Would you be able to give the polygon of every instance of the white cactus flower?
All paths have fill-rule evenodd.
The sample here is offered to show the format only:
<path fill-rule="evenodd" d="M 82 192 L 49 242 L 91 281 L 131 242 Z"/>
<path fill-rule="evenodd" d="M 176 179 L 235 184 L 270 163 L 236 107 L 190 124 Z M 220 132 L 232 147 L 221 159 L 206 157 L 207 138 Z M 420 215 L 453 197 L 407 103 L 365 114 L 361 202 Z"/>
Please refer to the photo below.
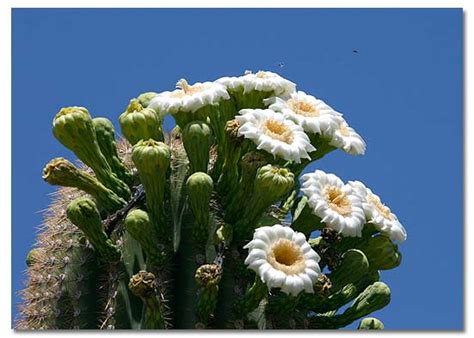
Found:
<path fill-rule="evenodd" d="M 283 114 L 286 118 L 290 119 L 303 128 L 306 132 L 310 133 L 328 135 L 332 135 L 339 125 L 338 117 L 342 116 L 342 114 L 334 110 L 323 101 L 318 99 L 313 96 L 309 95 L 302 91 L 300 91 L 291 93 L 286 99 L 276 97 L 268 99 L 264 102 L 270 104 L 268 108 Z"/>
<path fill-rule="evenodd" d="M 342 117 L 338 117 L 339 124 L 338 125 L 331 136 L 330 144 L 352 155 L 364 155 L 366 148 L 366 143 L 362 138 L 354 129 L 350 127 L 347 123 Z"/>
<path fill-rule="evenodd" d="M 238 77 L 224 77 L 217 80 L 215 82 L 222 84 L 228 89 L 232 91 L 243 89 L 243 93 L 246 94 L 252 91 L 273 92 L 274 95 L 279 96 L 289 95 L 291 93 L 295 91 L 296 85 L 292 82 L 275 73 L 267 71 L 259 71 L 255 74 L 246 70 L 245 75 Z"/>
<path fill-rule="evenodd" d="M 213 82 L 196 83 L 190 86 L 185 79 L 181 79 L 176 83 L 177 89 L 173 91 L 167 91 L 160 93 L 153 97 L 149 103 L 149 107 L 153 109 L 162 115 L 169 113 L 174 114 L 180 112 L 193 112 L 205 106 L 211 105 L 215 105 L 221 100 L 228 100 L 230 97 L 225 87 L 221 84 Z"/>
<path fill-rule="evenodd" d="M 277 156 L 289 161 L 301 162 L 301 158 L 310 158 L 308 153 L 317 150 L 311 144 L 309 138 L 301 127 L 289 120 L 285 119 L 283 115 L 275 112 L 269 109 L 242 109 L 236 117 L 240 125 L 238 134 L 252 140 L 257 145 L 257 149 L 262 149 L 270 153 L 275 157 Z"/>
<path fill-rule="evenodd" d="M 354 192 L 359 195 L 363 202 L 363 207 L 366 218 L 368 222 L 374 224 L 375 227 L 382 232 L 387 234 L 391 240 L 402 242 L 407 239 L 407 232 L 394 213 L 385 205 L 381 201 L 380 197 L 375 194 L 360 181 L 350 181 L 349 183 L 352 187 Z"/>
<path fill-rule="evenodd" d="M 245 263 L 249 269 L 255 271 L 262 281 L 267 285 L 268 289 L 276 288 L 280 288 L 282 292 L 291 295 L 296 296 L 302 291 L 309 293 L 314 293 L 313 286 L 316 281 L 321 274 L 319 264 L 320 258 L 307 242 L 304 234 L 295 231 L 289 227 L 285 227 L 277 223 L 276 225 L 257 228 L 254 233 L 253 240 L 248 243 L 244 248 L 249 250 Z"/>
<path fill-rule="evenodd" d="M 342 235 L 352 237 L 360 237 L 365 223 L 365 217 L 361 199 L 359 195 L 354 193 L 350 185 L 345 185 L 340 178 L 333 174 L 329 174 L 317 169 L 314 173 L 310 173 L 302 175 L 302 191 L 308 199 L 308 204 L 312 209 L 313 213 L 321 219 L 328 227 L 341 233 Z"/>

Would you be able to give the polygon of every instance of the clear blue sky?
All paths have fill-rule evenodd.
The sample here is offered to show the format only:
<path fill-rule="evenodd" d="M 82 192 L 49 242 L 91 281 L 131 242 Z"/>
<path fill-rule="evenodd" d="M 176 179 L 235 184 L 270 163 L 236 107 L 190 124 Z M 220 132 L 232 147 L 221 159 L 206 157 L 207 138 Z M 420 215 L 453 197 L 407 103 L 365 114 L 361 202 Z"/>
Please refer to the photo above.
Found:
<path fill-rule="evenodd" d="M 51 120 L 61 106 L 76 105 L 87 106 L 93 115 L 109 117 L 116 124 L 129 99 L 144 91 L 170 90 L 179 78 L 185 77 L 191 82 L 217 79 L 221 76 L 241 74 L 245 69 L 277 71 L 298 84 L 299 89 L 320 97 L 345 114 L 346 119 L 366 140 L 368 147 L 365 157 L 353 157 L 340 152 L 333 153 L 316 165 L 323 170 L 335 173 L 345 180 L 360 179 L 378 193 L 400 218 L 408 232 L 408 240 L 400 246 L 404 256 L 401 267 L 381 274 L 392 290 L 392 303 L 376 314 L 389 329 L 461 329 L 463 325 L 463 139 L 462 9 L 416 10 L 58 10 L 13 10 L 13 11 L 13 293 L 21 288 L 25 257 L 34 240 L 37 225 L 41 222 L 40 210 L 46 208 L 53 188 L 42 181 L 41 172 L 45 163 L 55 156 L 75 157 L 55 140 L 51 132 Z M 13 295 L 13 304 L 19 299 Z"/>

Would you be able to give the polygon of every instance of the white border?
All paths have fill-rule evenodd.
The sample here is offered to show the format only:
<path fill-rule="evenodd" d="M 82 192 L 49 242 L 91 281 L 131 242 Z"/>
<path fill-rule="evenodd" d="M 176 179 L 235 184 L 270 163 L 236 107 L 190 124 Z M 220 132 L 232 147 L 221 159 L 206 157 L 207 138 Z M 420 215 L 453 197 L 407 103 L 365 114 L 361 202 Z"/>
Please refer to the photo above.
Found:
<path fill-rule="evenodd" d="M 460 7 L 464 8 L 465 29 L 464 34 L 465 51 L 464 55 L 465 65 L 465 86 L 473 76 L 472 68 L 468 67 L 467 63 L 469 52 L 472 46 L 467 43 L 467 36 L 473 37 L 472 26 L 468 22 L 469 8 L 473 8 L 474 1 L 462 0 L 443 1 L 439 0 L 425 1 L 415 0 L 393 1 L 389 0 L 383 1 L 377 0 L 341 1 L 337 0 L 327 1 L 303 1 L 299 0 L 285 1 L 276 0 L 228 1 L 224 4 L 219 1 L 199 0 L 201 1 L 175 1 L 137 0 L 133 1 L 111 0 L 61 1 L 25 1 L 2 0 L 0 4 L 0 108 L 2 119 L 0 134 L 0 141 L 3 151 L 2 159 L 8 163 L 0 165 L 0 184 L 1 188 L 0 203 L 2 219 L 0 242 L 0 254 L 2 266 L 2 271 L 8 271 L 7 276 L 3 276 L 0 291 L 0 325 L 2 337 L 10 337 L 14 334 L 10 327 L 11 323 L 11 186 L 11 8 L 20 7 L 136 7 L 291 7 L 352 7 L 356 6 L 361 8 L 374 7 L 405 7 L 409 8 L 424 7 Z M 464 286 L 472 284 L 472 270 L 468 269 L 466 262 L 472 262 L 474 250 L 470 246 L 472 239 L 468 235 L 473 233 L 469 229 L 472 224 L 473 209 L 469 197 L 473 191 L 473 185 L 469 178 L 469 170 L 472 166 L 472 157 L 468 156 L 467 148 L 473 150 L 474 135 L 467 131 L 473 131 L 472 118 L 469 118 L 467 89 L 465 89 L 465 142 L 464 146 L 465 162 L 465 261 L 465 275 Z M 465 332 L 460 335 L 473 334 L 472 326 L 469 322 L 474 293 L 469 291 L 469 287 L 464 287 L 465 315 Z M 425 332 L 421 333 L 407 332 L 407 336 L 458 335 L 460 333 L 442 332 Z M 362 332 L 340 332 L 336 333 L 320 332 L 309 332 L 309 334 L 323 337 L 336 334 L 344 334 L 344 336 L 354 336 Z M 129 331 L 120 334 L 144 335 L 147 333 L 136 333 Z M 71 336 L 75 333 L 59 332 L 59 336 Z M 278 332 L 272 331 L 272 334 L 283 335 L 289 332 Z M 239 332 L 230 332 L 225 335 L 234 336 Z M 402 334 L 387 331 L 387 335 Z M 183 335 L 184 333 L 176 332 L 172 335 Z M 262 334 L 254 332 L 250 335 Z M 83 333 L 88 335 L 93 333 Z M 156 332 L 152 334 L 162 334 Z"/>

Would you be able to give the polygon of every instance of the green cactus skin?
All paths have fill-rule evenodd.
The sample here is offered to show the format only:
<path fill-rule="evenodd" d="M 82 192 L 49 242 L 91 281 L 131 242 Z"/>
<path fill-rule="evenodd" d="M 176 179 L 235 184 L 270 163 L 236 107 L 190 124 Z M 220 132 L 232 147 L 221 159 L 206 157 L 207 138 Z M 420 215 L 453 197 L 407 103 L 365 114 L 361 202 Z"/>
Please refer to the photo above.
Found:
<path fill-rule="evenodd" d="M 104 260 L 115 261 L 119 259 L 120 254 L 116 247 L 112 243 L 105 233 L 102 228 L 102 224 L 100 215 L 94 202 L 86 197 L 79 197 L 70 203 L 67 209 L 67 215 L 71 222 L 79 228 L 85 235 Z"/>
<path fill-rule="evenodd" d="M 134 145 L 141 140 L 145 140 L 152 139 L 156 141 L 163 141 L 164 139 L 162 128 L 162 123 L 157 113 L 152 108 L 144 108 L 137 99 L 132 99 L 129 104 L 125 112 L 120 115 L 119 121 L 122 132 L 125 138 L 129 141 L 131 145 Z"/>
<path fill-rule="evenodd" d="M 392 269 L 400 265 L 402 257 L 397 245 L 392 242 L 389 238 L 383 235 L 375 235 L 377 236 L 371 237 L 358 247 L 358 248 L 364 252 L 368 259 L 370 265 L 372 269 L 381 270 L 387 270 Z"/>
<path fill-rule="evenodd" d="M 193 237 L 198 245 L 206 244 L 210 234 L 210 225 L 209 221 L 210 213 L 210 200 L 214 185 L 211 177 L 203 172 L 194 172 L 187 180 L 186 184 L 189 201 L 189 204 L 196 220 L 196 226 L 193 231 Z"/>
<path fill-rule="evenodd" d="M 133 182 L 133 178 L 131 173 L 129 169 L 125 166 L 119 157 L 117 151 L 117 147 L 115 137 L 115 130 L 111 121 L 106 118 L 100 117 L 92 119 L 97 139 L 100 149 L 102 153 L 106 159 L 112 170 L 117 176 L 121 180 L 131 186 Z"/>
<path fill-rule="evenodd" d="M 151 139 L 147 140 L 142 140 L 135 144 L 132 151 L 132 159 L 138 170 L 140 178 L 146 192 L 146 201 L 151 220 L 161 243 L 168 243 L 170 235 L 166 225 L 164 209 L 164 197 L 167 172 L 170 165 L 170 149 L 166 144 Z"/>
<path fill-rule="evenodd" d="M 160 303 L 158 288 L 155 276 L 151 273 L 145 271 L 141 271 L 131 277 L 128 286 L 129 288 L 135 296 L 140 297 L 145 305 L 145 313 L 143 327 L 145 329 L 162 329 L 166 328 L 166 323 L 162 311 L 162 306 Z"/>
<path fill-rule="evenodd" d="M 340 265 L 335 271 L 328 275 L 333 285 L 334 290 L 337 290 L 350 283 L 357 283 L 362 277 L 366 275 L 369 270 L 369 263 L 366 257 L 362 251 L 354 249 L 350 249 L 342 255 L 342 260 Z"/>
<path fill-rule="evenodd" d="M 70 162 L 63 158 L 55 158 L 48 163 L 43 170 L 43 179 L 51 185 L 58 185 L 66 187 L 75 187 L 91 195 L 97 201 L 98 205 L 109 213 L 113 213 L 126 205 L 126 201 L 119 197 L 111 190 L 106 187 L 94 177 L 86 172 L 77 168 Z"/>
<path fill-rule="evenodd" d="M 116 176 L 102 153 L 98 144 L 94 128 L 91 117 L 87 109 L 82 107 L 67 107 L 61 109 L 56 115 L 53 122 L 53 134 L 62 144 L 75 153 L 78 158 L 93 170 L 97 177 L 104 185 L 112 190 L 124 199 L 130 198 L 130 190 L 127 185 Z"/>
<path fill-rule="evenodd" d="M 187 123 L 182 132 L 182 139 L 190 164 L 191 173 L 199 171 L 203 172 L 207 172 L 209 160 L 209 151 L 211 143 L 211 137 L 212 133 L 210 127 L 206 123 L 198 121 Z"/>
<path fill-rule="evenodd" d="M 384 329 L 384 325 L 379 319 L 371 317 L 367 317 L 367 318 L 362 319 L 357 329 L 360 330 L 382 330 Z"/>

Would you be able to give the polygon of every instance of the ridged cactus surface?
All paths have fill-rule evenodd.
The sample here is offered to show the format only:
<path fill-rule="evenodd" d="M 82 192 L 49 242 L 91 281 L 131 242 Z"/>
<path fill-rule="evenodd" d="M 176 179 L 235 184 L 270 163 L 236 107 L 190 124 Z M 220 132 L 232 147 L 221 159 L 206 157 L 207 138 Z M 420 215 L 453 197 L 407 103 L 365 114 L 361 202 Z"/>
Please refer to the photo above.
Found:
<path fill-rule="evenodd" d="M 352 155 L 364 155 L 366 143 L 337 111 L 318 98 L 297 90 L 295 84 L 274 73 L 261 71 L 191 85 L 184 78 L 178 81 L 176 90 L 162 93 L 148 92 L 133 98 L 118 119 L 123 139 L 115 132 L 112 122 L 103 117 L 93 117 L 85 107 L 64 107 L 53 119 L 53 135 L 82 161 L 76 165 L 63 158 L 54 158 L 44 167 L 43 178 L 47 183 L 59 186 L 47 211 L 35 245 L 27 257 L 27 278 L 16 328 L 22 329 L 338 329 L 360 320 L 358 329 L 384 329 L 384 323 L 368 315 L 390 304 L 390 289 L 380 278 L 379 271 L 396 268 L 402 262 L 398 244 L 406 239 L 406 232 L 396 216 L 372 191 L 359 181 L 344 182 L 334 174 L 308 169 L 317 167 L 317 161 L 338 149 Z M 170 133 L 163 133 L 163 119 L 169 113 L 177 124 Z"/>

